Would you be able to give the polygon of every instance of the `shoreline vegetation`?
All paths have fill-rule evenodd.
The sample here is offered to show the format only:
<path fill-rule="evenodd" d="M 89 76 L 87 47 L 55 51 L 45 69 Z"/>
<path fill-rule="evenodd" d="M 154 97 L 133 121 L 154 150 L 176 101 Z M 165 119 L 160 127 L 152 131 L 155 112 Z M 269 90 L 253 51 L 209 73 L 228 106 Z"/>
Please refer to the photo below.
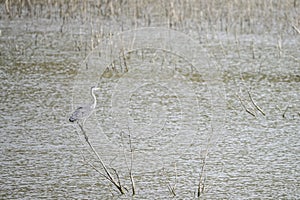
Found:
<path fill-rule="evenodd" d="M 252 34 L 275 33 L 300 34 L 300 19 L 299 15 L 300 5 L 299 1 L 295 0 L 268 1 L 250 0 L 235 1 L 233 0 L 220 1 L 214 0 L 211 1 L 199 0 L 186 1 L 188 0 L 168 1 L 144 0 L 139 1 L 115 0 L 81 1 L 75 0 L 51 0 L 47 1 L 35 0 L 22 0 L 18 1 L 8 0 L 2 0 L 0 3 L 1 12 L 0 19 L 28 18 L 44 18 L 56 20 L 63 20 L 63 23 L 73 20 L 78 20 L 82 22 L 94 23 L 95 20 L 110 20 L 118 22 L 121 26 L 120 29 L 138 28 L 148 26 L 162 26 L 175 29 L 186 30 L 191 28 L 209 32 L 218 31 L 230 32 L 236 34 Z"/>

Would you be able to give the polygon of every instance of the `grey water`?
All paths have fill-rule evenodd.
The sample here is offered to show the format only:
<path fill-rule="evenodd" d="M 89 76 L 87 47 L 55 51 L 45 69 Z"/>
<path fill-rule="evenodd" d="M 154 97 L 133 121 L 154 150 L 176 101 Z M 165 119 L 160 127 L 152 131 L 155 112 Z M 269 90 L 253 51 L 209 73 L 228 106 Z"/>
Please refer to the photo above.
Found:
<path fill-rule="evenodd" d="M 276 38 L 265 35 L 240 35 L 240 46 L 237 45 L 233 35 L 220 32 L 203 46 L 209 53 L 211 62 L 219 71 L 220 84 L 216 92 L 221 94 L 223 105 L 214 105 L 211 99 L 206 79 L 195 72 L 191 78 L 186 62 L 179 57 L 160 50 L 137 50 L 126 57 L 128 71 L 124 71 L 126 65 L 118 59 L 115 66 L 123 69 L 118 71 L 102 65 L 86 65 L 82 64 L 91 49 L 88 45 L 89 31 L 82 31 L 88 29 L 78 22 L 70 25 L 67 31 L 61 33 L 59 25 L 50 20 L 43 19 L 35 20 L 17 19 L 13 20 L 1 20 L 0 53 L 1 116 L 0 199 L 123 199 L 130 198 L 130 184 L 128 170 L 131 161 L 130 157 L 129 134 L 133 151 L 132 170 L 136 185 L 136 199 L 165 199 L 169 198 L 190 199 L 195 197 L 205 154 L 208 149 L 204 176 L 205 191 L 202 195 L 204 199 L 300 199 L 300 134 L 300 62 L 299 36 L 287 36 L 283 43 L 283 52 L 278 51 Z M 129 190 L 127 195 L 119 195 L 111 183 L 93 169 L 88 163 L 93 163 L 98 169 L 103 170 L 94 156 L 90 153 L 76 124 L 68 123 L 68 118 L 74 108 L 81 104 L 90 102 L 89 88 L 95 84 L 102 88 L 97 94 L 98 105 L 96 111 L 86 123 L 86 129 L 92 143 L 107 165 L 118 172 L 122 182 Z M 216 130 L 212 130 L 215 118 L 210 115 L 215 115 L 216 119 L 222 119 Z M 250 92 L 252 100 L 263 110 L 264 114 L 254 107 L 248 93 Z M 168 190 L 168 186 L 174 187 L 177 196 L 173 197 Z M 210 112 L 219 106 L 223 109 L 218 113 Z M 180 46 L 184 46 L 186 41 L 175 41 Z M 189 37 L 197 37 L 196 32 Z M 252 113 L 246 112 L 243 105 Z M 90 69 L 97 72 L 88 73 Z M 147 38 L 154 37 L 150 33 Z"/>

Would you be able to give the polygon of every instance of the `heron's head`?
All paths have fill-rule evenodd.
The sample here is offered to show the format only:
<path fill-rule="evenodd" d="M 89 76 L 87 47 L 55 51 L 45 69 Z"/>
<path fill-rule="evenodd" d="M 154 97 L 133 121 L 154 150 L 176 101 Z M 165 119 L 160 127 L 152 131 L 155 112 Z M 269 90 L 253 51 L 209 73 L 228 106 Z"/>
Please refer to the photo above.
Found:
<path fill-rule="evenodd" d="M 93 86 L 92 88 L 91 86 L 91 91 L 95 91 L 101 89 L 95 86 Z"/>

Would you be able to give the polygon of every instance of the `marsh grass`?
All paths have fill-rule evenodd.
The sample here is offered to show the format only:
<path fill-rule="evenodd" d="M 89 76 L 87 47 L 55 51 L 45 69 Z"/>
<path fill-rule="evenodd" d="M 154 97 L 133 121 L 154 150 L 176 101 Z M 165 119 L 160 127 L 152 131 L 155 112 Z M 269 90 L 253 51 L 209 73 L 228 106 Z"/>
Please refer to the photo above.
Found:
<path fill-rule="evenodd" d="M 235 1 L 231 0 L 221 1 L 214 0 L 210 1 L 202 0 L 195 0 L 189 1 L 185 0 L 171 1 L 144 0 L 138 1 L 126 1 L 108 0 L 84 1 L 54 0 L 50 1 L 32 0 L 12 1 L 14 0 L 2 0 L 0 5 L 2 11 L 1 18 L 18 18 L 22 17 L 45 18 L 56 20 L 62 19 L 64 23 L 73 20 L 77 20 L 83 23 L 87 22 L 91 23 L 93 19 L 106 19 L 117 22 L 121 25 L 119 29 L 129 29 L 148 26 L 162 26 L 176 29 L 187 30 L 191 27 L 198 27 L 199 31 L 212 33 L 215 31 L 223 31 L 237 34 L 248 33 L 265 33 L 283 31 L 294 34 L 299 34 L 300 25 L 299 12 L 300 3 L 296 0 L 267 1 L 251 0 L 247 0 Z"/>

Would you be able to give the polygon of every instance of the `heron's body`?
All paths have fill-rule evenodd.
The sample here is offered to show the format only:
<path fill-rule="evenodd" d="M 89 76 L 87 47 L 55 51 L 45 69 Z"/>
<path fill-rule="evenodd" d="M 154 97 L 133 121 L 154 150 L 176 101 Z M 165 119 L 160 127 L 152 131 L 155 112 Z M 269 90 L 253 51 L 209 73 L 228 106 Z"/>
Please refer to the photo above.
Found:
<path fill-rule="evenodd" d="M 79 107 L 73 112 L 69 119 L 70 122 L 74 122 L 76 121 L 83 120 L 83 122 L 91 115 L 96 106 L 96 97 L 94 93 L 94 91 L 99 89 L 100 88 L 92 87 L 91 90 L 91 95 L 93 98 L 93 103 L 89 105 L 85 106 Z"/>
<path fill-rule="evenodd" d="M 73 113 L 70 117 L 69 120 L 71 122 L 75 122 L 75 121 L 88 118 L 89 116 L 92 112 L 94 108 L 90 107 L 91 108 L 83 107 L 78 107 Z"/>

